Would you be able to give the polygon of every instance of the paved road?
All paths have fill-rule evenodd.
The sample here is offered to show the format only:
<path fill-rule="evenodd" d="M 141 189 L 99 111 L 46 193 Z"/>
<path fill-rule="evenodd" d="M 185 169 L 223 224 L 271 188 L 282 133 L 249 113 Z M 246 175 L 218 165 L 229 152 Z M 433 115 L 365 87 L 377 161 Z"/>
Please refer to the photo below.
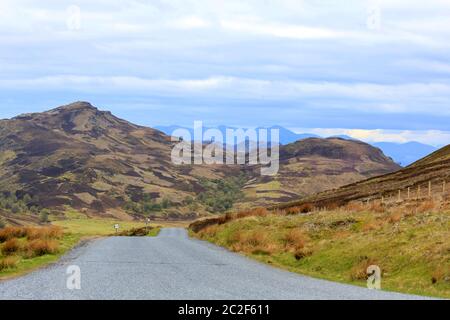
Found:
<path fill-rule="evenodd" d="M 416 297 L 371 290 L 314 279 L 273 268 L 227 251 L 208 243 L 188 238 L 185 230 L 173 228 L 162 230 L 158 237 L 115 237 L 98 240 L 74 250 L 56 264 L 16 279 L 0 282 L 0 299 L 186 299 L 190 300 L 197 299 L 412 299 Z M 81 271 L 81 290 L 68 290 L 66 283 L 67 279 L 66 270 L 69 265 L 78 265 Z"/>

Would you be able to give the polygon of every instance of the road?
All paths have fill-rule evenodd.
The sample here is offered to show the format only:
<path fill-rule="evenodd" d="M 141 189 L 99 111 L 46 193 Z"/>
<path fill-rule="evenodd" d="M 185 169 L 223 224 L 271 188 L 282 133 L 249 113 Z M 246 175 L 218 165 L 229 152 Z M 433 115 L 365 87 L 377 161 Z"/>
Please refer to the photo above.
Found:
<path fill-rule="evenodd" d="M 0 299 L 159 299 L 185 299 L 189 300 L 206 299 L 384 299 L 416 299 L 417 297 L 367 289 L 310 278 L 274 268 L 260 263 L 205 242 L 188 238 L 186 230 L 175 228 L 163 229 L 158 237 L 114 237 L 97 240 L 75 249 L 64 257 L 57 263 L 19 278 L 0 282 Z M 81 290 L 67 290 L 67 268 L 71 265 L 79 266 L 81 273 Z"/>

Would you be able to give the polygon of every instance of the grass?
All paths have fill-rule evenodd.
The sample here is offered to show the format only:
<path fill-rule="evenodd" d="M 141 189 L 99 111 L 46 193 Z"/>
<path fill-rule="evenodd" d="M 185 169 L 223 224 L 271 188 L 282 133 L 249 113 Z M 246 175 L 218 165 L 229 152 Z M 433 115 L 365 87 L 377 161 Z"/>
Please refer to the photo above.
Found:
<path fill-rule="evenodd" d="M 61 227 L 67 232 L 84 237 L 105 236 L 110 235 L 115 232 L 114 225 L 119 223 L 119 231 L 137 228 L 145 227 L 147 225 L 143 222 L 129 221 L 125 221 L 106 219 L 91 219 L 86 218 L 82 219 L 72 219 L 66 220 L 54 221 L 53 224 Z"/>
<path fill-rule="evenodd" d="M 368 266 L 374 264 L 382 269 L 382 289 L 387 290 L 415 294 L 450 298 L 450 212 L 433 211 L 420 213 L 413 213 L 407 210 L 397 210 L 393 212 L 374 212 L 358 208 L 352 209 L 346 208 L 327 211 L 296 215 L 265 214 L 236 216 L 221 224 L 206 225 L 196 232 L 190 231 L 191 236 L 206 240 L 264 262 L 299 273 L 330 280 L 362 286 L 366 285 L 366 271 Z"/>
<path fill-rule="evenodd" d="M 121 231 L 137 228 L 142 228 L 146 226 L 145 222 L 124 221 L 105 219 L 91 219 L 81 214 L 73 212 L 73 216 L 79 218 L 75 219 L 52 221 L 53 227 L 8 227 L 4 229 L 0 229 L 0 279 L 4 279 L 12 277 L 19 276 L 56 261 L 69 250 L 75 246 L 83 239 L 101 236 L 109 236 L 115 234 L 114 224 L 119 224 Z M 149 232 L 148 236 L 157 236 L 162 227 L 150 224 L 154 228 Z"/>
<path fill-rule="evenodd" d="M 55 261 L 68 250 L 74 246 L 81 238 L 75 235 L 64 233 L 61 228 L 52 226 L 47 227 L 10 227 L 0 230 L 0 243 L 1 248 L 0 261 L 0 278 L 6 278 L 23 274 L 44 265 Z"/>
<path fill-rule="evenodd" d="M 161 230 L 161 227 L 156 227 L 154 228 L 149 232 L 147 236 L 151 237 L 155 237 L 158 236 Z"/>

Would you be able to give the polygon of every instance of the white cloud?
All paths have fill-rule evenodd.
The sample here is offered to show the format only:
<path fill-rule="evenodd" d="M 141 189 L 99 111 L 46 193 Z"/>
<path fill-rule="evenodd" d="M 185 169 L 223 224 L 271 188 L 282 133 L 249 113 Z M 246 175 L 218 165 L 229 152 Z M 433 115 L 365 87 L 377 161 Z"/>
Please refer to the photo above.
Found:
<path fill-rule="evenodd" d="M 441 146 L 450 144 L 450 131 L 430 130 L 391 130 L 377 129 L 373 130 L 363 129 L 324 128 L 293 128 L 292 130 L 299 133 L 310 132 L 325 137 L 341 135 L 346 135 L 359 140 L 371 143 L 382 142 L 387 142 L 404 143 L 414 141 L 436 146 Z"/>
<path fill-rule="evenodd" d="M 296 39 L 313 39 L 334 38 L 344 36 L 343 34 L 330 29 L 310 27 L 307 26 L 297 25 L 269 24 L 265 23 L 261 24 L 257 22 L 249 22 L 233 20 L 222 20 L 220 23 L 221 27 L 226 30 L 230 30 L 241 33 L 244 32 L 259 35 L 268 35 L 276 37 Z"/>
<path fill-rule="evenodd" d="M 95 76 L 59 75 L 35 78 L 15 79 L 0 79 L 0 88 L 12 90 L 25 90 L 42 90 L 46 91 L 59 90 L 77 91 L 95 93 L 111 93 L 118 92 L 156 94 L 161 94 L 170 96 L 201 95 L 206 97 L 237 98 L 260 100 L 268 99 L 278 101 L 287 101 L 295 99 L 312 100 L 325 98 L 332 100 L 346 99 L 361 102 L 358 104 L 344 105 L 346 104 L 327 105 L 326 108 L 334 108 L 352 111 L 374 112 L 383 114 L 388 113 L 414 113 L 450 115 L 450 108 L 443 108 L 439 102 L 450 101 L 450 84 L 440 83 L 415 83 L 395 85 L 385 85 L 366 83 L 304 82 L 298 81 L 276 81 L 220 76 L 198 79 L 155 79 L 130 76 Z"/>
<path fill-rule="evenodd" d="M 189 16 L 191 17 L 186 17 L 171 21 L 168 22 L 168 26 L 171 27 L 179 29 L 188 29 L 205 28 L 210 26 L 211 24 L 210 22 L 199 17 L 193 16 Z"/>

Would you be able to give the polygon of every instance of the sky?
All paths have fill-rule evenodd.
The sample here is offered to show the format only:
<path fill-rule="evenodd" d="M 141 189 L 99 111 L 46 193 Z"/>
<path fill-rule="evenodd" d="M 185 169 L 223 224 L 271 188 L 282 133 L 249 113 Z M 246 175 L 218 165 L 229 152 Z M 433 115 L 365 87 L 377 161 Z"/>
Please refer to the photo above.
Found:
<path fill-rule="evenodd" d="M 88 101 L 102 110 L 109 110 L 118 116 L 139 124 L 150 126 L 173 125 L 191 126 L 196 119 L 208 126 L 226 125 L 243 127 L 281 125 L 297 132 L 310 132 L 324 135 L 347 134 L 366 141 L 390 141 L 397 142 L 418 141 L 439 146 L 450 143 L 450 1 L 446 0 L 310 0 L 80 0 L 76 1 L 48 0 L 0 0 L 0 118 L 9 118 L 21 113 L 43 111 L 78 100 Z"/>

